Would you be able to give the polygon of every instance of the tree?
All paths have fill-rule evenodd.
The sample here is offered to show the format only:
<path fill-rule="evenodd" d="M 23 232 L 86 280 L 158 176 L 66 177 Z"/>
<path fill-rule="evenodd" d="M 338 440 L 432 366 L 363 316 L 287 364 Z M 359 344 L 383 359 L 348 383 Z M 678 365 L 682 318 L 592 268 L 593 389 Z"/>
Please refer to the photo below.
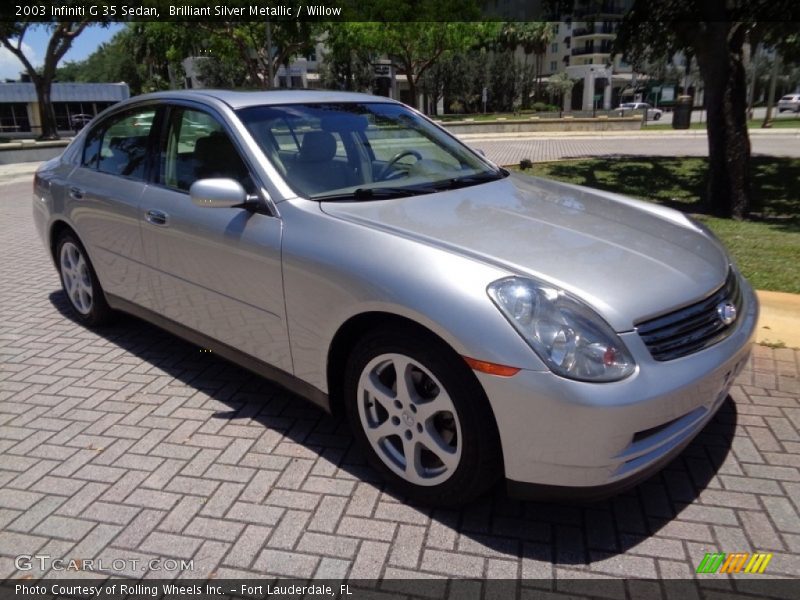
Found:
<path fill-rule="evenodd" d="M 348 22 L 337 22 L 326 25 L 324 40 L 325 52 L 321 62 L 320 73 L 321 81 L 324 87 L 334 89 L 342 89 L 350 91 L 361 91 L 370 89 L 373 81 L 373 72 L 371 52 L 359 44 L 360 37 L 358 31 Z"/>
<path fill-rule="evenodd" d="M 541 78 L 544 57 L 550 44 L 555 37 L 555 30 L 551 23 L 547 22 L 520 23 L 519 42 L 525 56 L 525 63 L 527 67 L 527 58 L 529 54 L 533 53 L 535 57 L 535 70 L 536 92 L 537 100 L 541 95 Z M 527 108 L 527 103 L 523 105 Z M 527 102 L 524 98 L 523 103 Z"/>
<path fill-rule="evenodd" d="M 566 72 L 559 72 L 549 77 L 546 86 L 547 91 L 552 94 L 558 96 L 559 100 L 559 104 L 563 110 L 564 104 L 564 100 L 571 92 L 576 82 L 575 80 L 571 79 Z"/>
<path fill-rule="evenodd" d="M 55 81 L 66 82 L 127 82 L 132 95 L 141 94 L 146 74 L 144 66 L 137 61 L 132 50 L 132 33 L 130 28 L 125 28 L 114 35 L 111 40 L 102 44 L 84 60 L 67 62 L 56 70 Z"/>
<path fill-rule="evenodd" d="M 782 64 L 800 64 L 800 35 L 794 22 L 784 22 L 777 24 L 772 23 L 769 27 L 756 27 L 750 32 L 751 40 L 762 43 L 774 51 L 771 61 L 769 90 L 768 94 L 767 109 L 762 126 L 764 128 L 771 127 L 772 113 L 778 76 Z"/>
<path fill-rule="evenodd" d="M 743 47 L 748 32 L 757 22 L 768 28 L 768 21 L 790 21 L 794 10 L 787 0 L 664 0 L 655 3 L 644 0 L 634 0 L 632 8 L 625 16 L 618 31 L 615 43 L 615 53 L 623 52 L 635 68 L 643 61 L 673 55 L 678 51 L 686 51 L 696 59 L 703 79 L 708 120 L 709 164 L 708 190 L 706 198 L 707 208 L 713 214 L 741 219 L 748 215 L 751 202 L 750 177 L 750 157 L 751 151 L 746 122 L 746 82 L 743 58 Z"/>
<path fill-rule="evenodd" d="M 497 23 L 469 21 L 481 17 L 480 0 L 438 0 L 434 3 L 417 0 L 373 0 L 369 2 L 358 2 L 353 14 L 358 14 L 358 22 L 350 22 L 354 47 L 377 57 L 388 57 L 395 69 L 406 75 L 412 103 L 415 107 L 419 103 L 418 85 L 425 72 L 444 57 L 448 51 L 455 53 L 463 53 L 480 45 L 487 39 L 495 36 L 501 24 Z M 453 18 L 461 19 L 454 23 Z"/>
<path fill-rule="evenodd" d="M 59 22 L 40 24 L 29 22 L 0 22 L 0 43 L 22 63 L 36 90 L 41 128 L 39 139 L 58 139 L 56 119 L 51 97 L 52 83 L 56 75 L 56 66 L 70 48 L 73 42 L 84 30 L 89 25 L 88 21 L 78 21 L 76 22 Z M 38 69 L 34 66 L 23 48 L 24 36 L 34 27 L 46 27 L 50 34 L 50 38 L 46 48 L 42 67 Z"/>
<path fill-rule="evenodd" d="M 270 23 L 271 29 L 272 49 L 267 49 L 267 24 L 263 22 L 205 22 L 198 28 L 206 38 L 204 45 L 206 52 L 224 63 L 232 60 L 238 62 L 248 73 L 247 80 L 250 86 L 269 90 L 274 86 L 269 74 L 277 72 L 279 67 L 288 65 L 296 56 L 311 53 L 322 27 L 317 23 L 294 20 L 282 20 Z M 181 25 L 176 22 L 168 25 Z"/>
<path fill-rule="evenodd" d="M 354 40 L 359 47 L 375 55 L 387 55 L 395 68 L 406 75 L 412 104 L 418 108 L 418 85 L 422 76 L 448 51 L 456 53 L 465 52 L 480 43 L 493 24 L 470 22 L 420 21 L 394 22 L 388 28 L 385 22 L 368 22 L 351 23 L 355 35 Z"/>

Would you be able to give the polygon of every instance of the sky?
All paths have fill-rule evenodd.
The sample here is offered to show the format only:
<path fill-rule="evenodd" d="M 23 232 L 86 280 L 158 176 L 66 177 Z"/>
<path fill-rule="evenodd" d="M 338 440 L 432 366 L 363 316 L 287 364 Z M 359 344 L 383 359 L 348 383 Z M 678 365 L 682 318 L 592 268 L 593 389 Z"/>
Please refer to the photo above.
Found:
<path fill-rule="evenodd" d="M 59 64 L 63 66 L 64 62 L 82 60 L 92 53 L 102 43 L 107 41 L 125 25 L 121 23 L 111 23 L 108 27 L 104 28 L 97 25 L 90 26 L 85 30 L 74 40 L 71 48 Z M 44 27 L 38 27 L 27 32 L 23 40 L 23 49 L 25 54 L 36 67 L 41 65 L 50 36 Z M 20 72 L 25 70 L 20 61 L 4 47 L 0 47 L 0 82 L 7 78 L 17 80 Z"/>

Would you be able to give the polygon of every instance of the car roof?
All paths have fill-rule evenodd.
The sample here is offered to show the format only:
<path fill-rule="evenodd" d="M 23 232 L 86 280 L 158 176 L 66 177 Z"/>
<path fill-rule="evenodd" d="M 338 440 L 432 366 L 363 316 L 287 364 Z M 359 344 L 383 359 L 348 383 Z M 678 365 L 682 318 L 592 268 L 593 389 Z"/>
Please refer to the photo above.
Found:
<path fill-rule="evenodd" d="M 377 102 L 398 103 L 387 97 L 351 92 L 332 91 L 328 90 L 286 89 L 263 91 L 240 91 L 209 89 L 198 89 L 196 90 L 183 90 L 153 93 L 135 97 L 136 100 L 155 99 L 190 99 L 201 100 L 209 98 L 213 98 L 228 104 L 231 108 L 236 109 L 252 106 L 316 103 L 365 102 Z"/>

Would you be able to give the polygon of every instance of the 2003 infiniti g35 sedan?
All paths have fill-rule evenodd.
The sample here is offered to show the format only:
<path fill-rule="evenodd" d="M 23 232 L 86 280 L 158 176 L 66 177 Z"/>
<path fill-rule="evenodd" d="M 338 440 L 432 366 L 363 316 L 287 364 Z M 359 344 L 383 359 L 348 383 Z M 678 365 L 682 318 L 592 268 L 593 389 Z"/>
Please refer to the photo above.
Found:
<path fill-rule="evenodd" d="M 420 502 L 463 503 L 504 477 L 513 494 L 578 494 L 588 498 L 611 494 L 646 477 L 677 455 L 714 415 L 749 355 L 758 309 L 755 295 L 711 232 L 676 211 L 607 193 L 509 173 L 475 153 L 416 111 L 386 98 L 339 92 L 223 92 L 199 90 L 145 95 L 113 106 L 84 128 L 61 156 L 44 164 L 35 175 L 33 204 L 36 224 L 52 256 L 77 319 L 89 326 L 100 325 L 116 310 L 137 315 L 271 379 L 333 412 L 346 414 L 355 436 L 375 467 L 405 495 Z"/>

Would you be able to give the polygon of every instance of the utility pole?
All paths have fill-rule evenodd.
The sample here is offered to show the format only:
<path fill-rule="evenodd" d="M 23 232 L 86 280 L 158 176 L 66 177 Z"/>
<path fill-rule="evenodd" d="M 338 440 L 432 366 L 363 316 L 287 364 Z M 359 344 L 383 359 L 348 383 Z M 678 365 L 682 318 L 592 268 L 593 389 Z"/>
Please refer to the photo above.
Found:
<path fill-rule="evenodd" d="M 273 60 L 272 53 L 272 38 L 271 23 L 268 18 L 266 21 L 266 32 L 267 54 L 267 64 L 268 80 L 269 78 L 267 89 L 272 89 L 274 85 Z"/>

